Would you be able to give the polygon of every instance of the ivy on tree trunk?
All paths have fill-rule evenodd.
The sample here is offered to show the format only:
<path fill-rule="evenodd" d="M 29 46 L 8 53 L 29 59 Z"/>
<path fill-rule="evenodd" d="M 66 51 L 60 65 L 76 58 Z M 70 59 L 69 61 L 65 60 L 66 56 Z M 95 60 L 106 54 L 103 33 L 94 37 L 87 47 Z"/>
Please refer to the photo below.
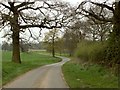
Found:
<path fill-rule="evenodd" d="M 119 63 L 120 65 L 120 2 L 116 2 L 115 5 L 115 9 L 113 19 L 114 19 L 113 22 L 114 26 L 113 27 L 113 31 L 110 36 L 108 50 L 107 58 L 109 59 L 111 63 L 110 64 L 118 63 L 117 64 Z"/>

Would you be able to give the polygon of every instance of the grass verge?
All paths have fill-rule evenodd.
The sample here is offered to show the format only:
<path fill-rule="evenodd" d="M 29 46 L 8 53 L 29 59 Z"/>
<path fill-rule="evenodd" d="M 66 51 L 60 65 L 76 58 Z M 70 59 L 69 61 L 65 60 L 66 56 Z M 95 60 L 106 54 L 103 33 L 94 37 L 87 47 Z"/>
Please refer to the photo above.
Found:
<path fill-rule="evenodd" d="M 22 53 L 21 54 L 22 64 L 18 64 L 14 63 L 11 62 L 11 52 L 3 52 L 2 55 L 2 80 L 3 78 L 2 83 L 3 85 L 14 79 L 16 77 L 34 68 L 36 68 L 40 66 L 44 66 L 43 65 L 55 63 L 61 61 L 61 59 L 59 58 L 54 58 L 48 55 L 39 54 L 38 52 Z"/>
<path fill-rule="evenodd" d="M 2 86 L 2 51 L 0 47 L 0 89 Z"/>
<path fill-rule="evenodd" d="M 65 64 L 64 64 L 62 68 L 65 79 L 68 84 L 70 88 L 118 88 L 118 78 L 115 76 L 111 74 L 110 73 L 109 71 L 101 66 L 97 65 L 84 66 L 79 64 L 76 64 L 75 61 L 72 60 L 70 61 Z"/>

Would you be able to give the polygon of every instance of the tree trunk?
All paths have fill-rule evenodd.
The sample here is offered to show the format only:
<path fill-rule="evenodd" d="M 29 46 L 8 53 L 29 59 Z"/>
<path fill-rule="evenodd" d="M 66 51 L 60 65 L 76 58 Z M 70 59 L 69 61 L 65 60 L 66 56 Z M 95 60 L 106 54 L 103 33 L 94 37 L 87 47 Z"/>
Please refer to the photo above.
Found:
<path fill-rule="evenodd" d="M 54 47 L 53 45 L 52 56 L 55 57 L 55 52 Z"/>
<path fill-rule="evenodd" d="M 55 57 L 55 46 L 54 43 L 55 45 L 54 41 L 54 37 L 53 35 L 52 46 L 52 56 Z"/>
<path fill-rule="evenodd" d="M 116 56 L 115 61 L 116 63 L 120 62 L 120 1 L 116 3 L 116 6 L 114 16 L 114 21 L 113 34 L 114 39 L 113 37 L 114 40 L 114 42 L 113 45 L 115 42 L 115 51 L 116 49 L 115 54 Z M 114 52 L 114 51 L 113 50 L 113 52 Z"/>
<path fill-rule="evenodd" d="M 103 42 L 104 41 L 103 36 L 101 33 L 100 37 L 100 41 Z"/>
<path fill-rule="evenodd" d="M 113 31 L 110 36 L 110 38 L 109 42 L 110 40 L 109 45 L 110 45 L 108 49 L 108 54 L 109 60 L 111 60 L 110 64 L 111 63 L 112 64 L 116 63 L 120 63 L 120 0 L 118 3 L 117 1 L 115 5 L 114 18 L 114 24 Z"/>
<path fill-rule="evenodd" d="M 94 42 L 95 40 L 95 31 L 93 31 L 93 36 L 92 34 L 93 40 Z"/>
<path fill-rule="evenodd" d="M 20 54 L 20 50 L 19 37 L 19 32 L 13 31 L 12 40 L 13 38 L 13 48 L 12 61 L 16 63 L 21 63 Z"/>
<path fill-rule="evenodd" d="M 14 16 L 11 22 L 11 26 L 13 27 L 11 27 L 13 34 L 12 33 L 13 46 L 13 50 L 12 57 L 12 61 L 16 63 L 21 63 L 20 54 L 20 48 L 19 35 L 20 30 L 18 22 L 18 19 L 19 15 L 16 9 L 12 9 L 14 10 Z"/>

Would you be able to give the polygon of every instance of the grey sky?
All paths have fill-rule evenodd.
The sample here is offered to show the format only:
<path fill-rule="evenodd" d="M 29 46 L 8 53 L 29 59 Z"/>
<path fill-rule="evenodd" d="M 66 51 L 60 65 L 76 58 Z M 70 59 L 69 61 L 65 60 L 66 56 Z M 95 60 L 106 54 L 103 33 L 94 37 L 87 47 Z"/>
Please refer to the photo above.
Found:
<path fill-rule="evenodd" d="M 64 0 L 62 1 L 70 2 L 70 3 L 75 5 L 85 0 Z"/>
<path fill-rule="evenodd" d="M 85 0 L 63 0 L 61 1 L 68 2 L 74 5 L 77 5 L 81 2 Z M 3 35 L 4 34 L 0 32 L 0 44 L 4 39 L 1 38 Z M 92 0 L 94 1 L 98 1 L 101 2 L 106 0 Z M 115 1 L 113 0 L 107 0 L 111 2 L 111 1 Z"/>
<path fill-rule="evenodd" d="M 83 0 L 62 0 L 66 2 L 72 3 L 71 4 L 76 5 L 79 2 L 80 3 L 80 1 L 83 1 Z M 5 39 L 1 38 L 3 36 L 3 32 L 2 33 L 0 32 L 0 43 L 2 43 L 2 41 L 4 41 Z M 42 35 L 42 36 L 44 36 Z M 47 30 L 48 31 L 48 30 Z M 43 32 L 44 33 L 44 32 Z M 43 37 L 42 38 L 43 38 Z"/>

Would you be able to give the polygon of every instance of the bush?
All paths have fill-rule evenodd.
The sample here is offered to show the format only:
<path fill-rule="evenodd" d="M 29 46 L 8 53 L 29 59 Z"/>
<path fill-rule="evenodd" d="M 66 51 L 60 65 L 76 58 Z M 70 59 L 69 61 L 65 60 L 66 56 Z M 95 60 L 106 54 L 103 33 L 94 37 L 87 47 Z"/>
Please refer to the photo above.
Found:
<path fill-rule="evenodd" d="M 89 41 L 83 41 L 79 43 L 77 48 L 75 52 L 75 56 L 81 59 L 86 61 L 90 61 L 99 63 L 103 63 L 105 59 L 106 53 L 106 43 L 104 42 L 99 42 L 95 41 L 97 42 Z"/>
<path fill-rule="evenodd" d="M 113 74 L 118 75 L 118 71 L 119 61 L 120 63 L 119 58 L 119 53 L 118 55 L 119 50 L 116 49 L 118 49 L 117 46 L 116 48 L 114 44 L 110 45 L 108 41 L 104 42 L 100 42 L 96 41 L 97 42 L 89 41 L 81 41 L 83 42 L 79 43 L 77 48 L 75 52 L 75 57 L 82 59 L 80 60 L 87 62 L 85 61 L 89 61 L 90 64 L 91 62 L 94 63 L 101 64 L 101 65 L 109 67 L 110 70 L 111 68 L 111 73 L 115 73 Z"/>

